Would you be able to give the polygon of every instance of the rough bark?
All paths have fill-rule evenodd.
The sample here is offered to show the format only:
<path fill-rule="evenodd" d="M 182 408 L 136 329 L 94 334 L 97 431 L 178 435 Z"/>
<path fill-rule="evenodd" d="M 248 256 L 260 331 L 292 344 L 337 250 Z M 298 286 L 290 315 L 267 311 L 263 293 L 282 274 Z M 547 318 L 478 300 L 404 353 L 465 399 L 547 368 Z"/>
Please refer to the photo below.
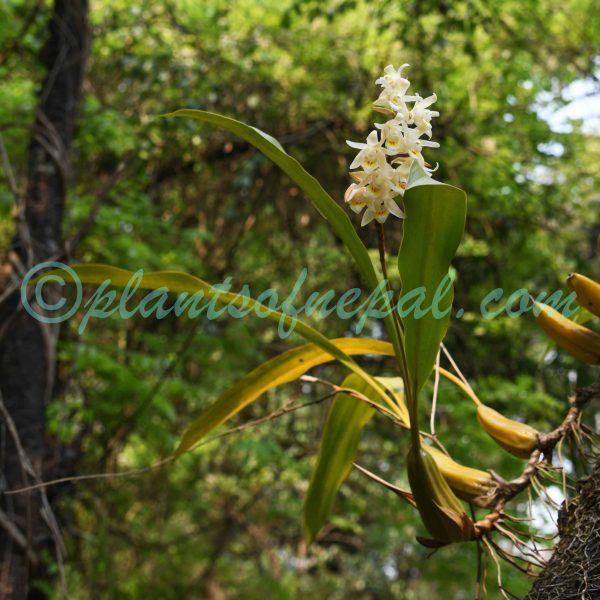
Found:
<path fill-rule="evenodd" d="M 594 600 L 600 598 L 600 460 L 598 460 L 590 476 L 580 482 L 579 494 L 567 504 L 563 504 L 559 516 L 559 530 L 560 540 L 553 555 L 544 571 L 536 581 L 526 600 Z"/>
<path fill-rule="evenodd" d="M 26 190 L 20 199 L 17 234 L 10 252 L 10 272 L 6 285 L 18 282 L 29 268 L 41 262 L 62 257 L 61 226 L 65 201 L 69 168 L 68 156 L 74 133 L 76 112 L 81 98 L 84 69 L 90 44 L 87 0 L 55 0 L 49 26 L 49 36 L 41 55 L 46 74 L 39 96 L 37 109 L 28 150 Z M 12 489 L 31 484 L 37 478 L 47 478 L 52 475 L 52 461 L 48 460 L 51 453 L 46 436 L 46 404 L 52 390 L 55 369 L 54 352 L 58 331 L 56 326 L 41 323 L 23 311 L 18 290 L 3 301 L 0 310 L 0 399 L 2 403 L 0 417 L 0 489 Z M 0 598 L 16 600 L 46 597 L 31 583 L 47 578 L 47 556 L 55 557 L 58 533 L 53 527 L 51 505 L 41 492 L 18 494 L 0 498 Z"/>

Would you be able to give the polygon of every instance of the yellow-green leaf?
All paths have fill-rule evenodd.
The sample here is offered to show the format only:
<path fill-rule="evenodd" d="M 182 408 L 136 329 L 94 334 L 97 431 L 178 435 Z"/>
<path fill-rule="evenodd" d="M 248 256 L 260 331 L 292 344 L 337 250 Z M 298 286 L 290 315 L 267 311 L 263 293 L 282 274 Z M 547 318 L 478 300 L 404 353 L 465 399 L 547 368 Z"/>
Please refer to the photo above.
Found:
<path fill-rule="evenodd" d="M 305 538 L 308 544 L 312 542 L 327 520 L 331 513 L 337 491 L 349 473 L 355 459 L 361 431 L 375 412 L 368 404 L 346 393 L 337 393 L 331 406 L 321 440 L 320 448 L 304 505 L 305 523 Z M 384 385 L 393 395 L 403 416 L 402 421 L 408 426 L 409 422 L 407 410 L 404 403 L 403 380 L 398 377 L 376 377 L 377 381 Z M 369 397 L 363 383 L 353 375 L 349 375 L 340 387 L 351 388 Z M 385 354 L 393 354 L 392 344 L 385 343 L 376 349 L 372 340 L 362 340 L 371 346 L 370 352 L 375 353 L 382 349 Z M 367 349 L 366 345 L 359 344 L 363 349 Z"/>
<path fill-rule="evenodd" d="M 206 298 L 213 299 L 220 305 L 232 305 L 239 308 L 257 310 L 268 318 L 278 323 L 283 322 L 286 327 L 294 326 L 296 332 L 336 359 L 366 382 L 372 389 L 373 393 L 395 409 L 395 405 L 390 400 L 382 386 L 343 351 L 316 330 L 298 319 L 265 306 L 246 296 L 216 289 L 205 281 L 186 273 L 169 271 L 141 273 L 136 288 L 156 290 L 161 289 L 179 293 L 186 292 L 190 294 L 202 292 Z M 71 267 L 82 283 L 93 283 L 98 284 L 108 280 L 115 286 L 127 286 L 135 275 L 133 272 L 108 265 L 94 264 L 76 264 Z M 187 437 L 186 443 L 181 443 L 176 452 L 176 456 L 182 455 L 196 440 Z M 64 273 L 58 269 L 47 272 L 45 276 L 57 274 L 62 277 Z"/>
<path fill-rule="evenodd" d="M 463 234 L 466 217 L 466 194 L 458 188 L 421 178 L 404 195 L 405 214 L 404 233 L 399 256 L 399 267 L 402 283 L 402 291 L 405 333 L 406 354 L 411 390 L 410 396 L 413 405 L 408 408 L 415 413 L 418 393 L 432 371 L 439 348 L 448 327 L 453 297 L 453 287 L 448 278 L 450 263 L 455 254 Z"/>
<path fill-rule="evenodd" d="M 188 427 L 178 449 L 178 455 L 188 449 L 213 429 L 231 418 L 267 391 L 280 385 L 293 381 L 314 367 L 335 360 L 330 354 L 313 344 L 306 344 L 283 353 L 267 361 L 249 373 L 225 392 Z M 391 343 L 367 339 L 339 338 L 329 341 L 348 355 L 369 354 L 381 354 L 394 355 Z"/>
<path fill-rule="evenodd" d="M 317 458 L 304 505 L 304 519 L 305 539 L 308 545 L 313 541 L 330 515 L 338 489 L 349 473 L 356 455 L 361 431 L 376 411 L 368 404 L 347 393 L 337 393 L 330 409 L 323 433 Z M 342 382 L 341 387 L 350 388 L 368 397 L 371 392 L 367 384 L 352 373 Z"/>
<path fill-rule="evenodd" d="M 373 288 L 377 287 L 378 281 L 372 262 L 364 245 L 358 236 L 354 227 L 347 214 L 331 197 L 323 188 L 320 183 L 301 166 L 299 162 L 287 153 L 276 139 L 257 128 L 248 125 L 240 121 L 219 114 L 206 111 L 190 109 L 181 109 L 162 116 L 169 117 L 186 117 L 218 126 L 239 136 L 258 149 L 277 165 L 305 192 L 321 215 L 329 222 L 336 233 L 344 243 L 352 255 L 366 283 Z"/>

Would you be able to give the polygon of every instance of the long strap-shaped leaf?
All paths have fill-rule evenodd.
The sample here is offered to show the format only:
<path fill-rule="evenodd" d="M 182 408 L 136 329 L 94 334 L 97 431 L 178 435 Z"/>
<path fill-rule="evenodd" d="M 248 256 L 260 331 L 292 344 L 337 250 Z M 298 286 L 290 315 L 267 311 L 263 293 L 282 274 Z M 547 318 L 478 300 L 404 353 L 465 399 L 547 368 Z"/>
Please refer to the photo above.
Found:
<path fill-rule="evenodd" d="M 340 392 L 335 397 L 330 408 L 322 437 L 315 467 L 313 471 L 304 505 L 304 526 L 306 543 L 310 545 L 330 515 L 337 491 L 350 472 L 358 447 L 361 431 L 375 413 L 371 406 L 346 393 Z M 368 395 L 369 391 L 362 380 L 354 374 L 350 374 L 342 383 L 340 387 L 353 389 L 362 394 Z"/>
<path fill-rule="evenodd" d="M 248 373 L 239 381 L 220 395 L 214 403 L 209 407 L 187 428 L 178 450 L 183 452 L 190 448 L 212 430 L 237 414 L 267 391 L 276 387 L 293 381 L 315 367 L 335 360 L 330 354 L 314 344 L 305 344 L 282 353 L 270 359 Z M 336 338 L 329 341 L 350 356 L 357 355 L 377 355 L 394 356 L 393 346 L 388 342 L 362 338 Z M 404 400 L 402 379 L 398 377 L 376 377 L 375 379 L 385 387 L 396 401 L 395 413 L 398 419 L 408 427 L 409 417 Z M 465 386 L 457 377 L 440 367 L 440 374 L 451 381 L 477 402 L 479 401 L 470 389 Z M 377 396 L 371 400 L 377 402 Z"/>
<path fill-rule="evenodd" d="M 217 304 L 225 305 L 229 304 L 245 310 L 254 310 L 279 323 L 283 322 L 287 328 L 295 327 L 295 331 L 309 341 L 313 343 L 336 359 L 366 382 L 377 396 L 381 398 L 393 411 L 397 410 L 382 386 L 343 351 L 316 330 L 298 319 L 272 309 L 246 296 L 216 289 L 206 282 L 194 276 L 182 272 L 162 271 L 144 273 L 137 286 L 140 289 L 148 289 L 157 290 L 162 288 L 170 292 L 194 294 L 201 291 L 207 298 L 214 299 Z M 127 286 L 135 275 L 133 272 L 108 265 L 96 264 L 76 264 L 71 267 L 82 282 L 99 284 L 107 280 L 116 286 Z M 53 274 L 64 276 L 62 270 L 49 271 L 45 276 Z M 180 444 L 175 456 L 182 454 L 187 448 Z"/>
<path fill-rule="evenodd" d="M 237 120 L 212 112 L 190 109 L 181 109 L 164 115 L 166 117 L 185 117 L 216 125 L 241 137 L 259 150 L 277 165 L 305 192 L 321 215 L 326 219 L 349 250 L 366 284 L 373 290 L 377 289 L 380 282 L 367 251 L 345 211 L 334 201 L 317 180 L 304 169 L 299 162 L 287 153 L 276 139 L 262 131 Z M 398 358 L 401 354 L 402 332 L 396 328 L 391 313 L 383 319 Z M 403 364 L 399 363 L 402 375 Z M 387 304 L 385 295 L 382 300 Z"/>
<path fill-rule="evenodd" d="M 348 393 L 340 392 L 335 397 L 331 405 L 323 432 L 319 449 L 304 505 L 304 526 L 306 543 L 311 544 L 329 517 L 332 510 L 336 494 L 341 485 L 348 475 L 355 459 L 362 430 L 376 412 L 371 406 Z M 382 377 L 376 379 L 391 391 L 398 404 L 406 414 L 403 393 L 403 383 L 400 378 Z M 350 388 L 368 397 L 370 392 L 362 381 L 351 373 L 341 384 L 341 388 Z M 387 343 L 388 351 L 393 352 L 391 345 Z M 404 422 L 408 426 L 408 414 Z"/>
<path fill-rule="evenodd" d="M 221 394 L 214 403 L 205 410 L 187 429 L 177 450 L 178 455 L 189 449 L 213 429 L 231 418 L 267 391 L 281 385 L 295 380 L 314 367 L 335 360 L 330 354 L 314 344 L 307 344 L 287 351 L 267 361 L 247 374 L 233 386 Z M 390 343 L 371 339 L 337 338 L 329 341 L 348 355 L 372 354 L 394 356 L 394 352 Z M 394 408 L 398 418 L 408 424 L 407 408 L 401 403 Z M 378 398 L 371 391 L 369 396 L 376 403 Z"/>
<path fill-rule="evenodd" d="M 404 336 L 408 377 L 407 400 L 411 424 L 411 446 L 407 458 L 407 470 L 412 492 L 423 522 L 433 537 L 444 542 L 466 539 L 472 534 L 472 526 L 459 501 L 443 478 L 435 461 L 421 449 L 418 415 L 418 400 L 420 391 L 432 371 L 439 348 L 448 328 L 453 297 L 453 285 L 447 279 L 451 260 L 455 254 L 463 234 L 466 217 L 466 195 L 462 190 L 430 180 L 416 163 L 411 172 L 411 183 L 404 196 L 406 217 L 402 244 L 399 255 L 399 268 L 405 301 L 412 294 L 425 295 L 425 302 L 420 305 L 416 302 L 404 320 Z"/>
<path fill-rule="evenodd" d="M 332 510 L 336 494 L 341 485 L 348 475 L 356 456 L 361 431 L 375 413 L 372 407 L 348 393 L 338 393 L 330 408 L 322 436 L 318 454 L 306 497 L 304 507 L 305 541 L 310 545 L 326 522 Z M 409 424 L 408 416 L 404 402 L 404 387 L 402 379 L 395 377 L 377 377 L 378 381 L 390 391 L 406 415 L 405 425 Z M 472 391 L 459 379 L 444 369 L 439 368 L 439 373 L 457 385 L 474 400 L 479 401 Z M 340 387 L 353 389 L 364 395 L 364 384 L 351 373 Z M 378 478 L 368 471 L 361 469 L 366 474 L 393 490 L 416 506 L 412 495 Z M 388 355 L 394 351 L 388 342 L 382 348 Z M 368 345 L 372 344 L 372 340 L 361 340 Z"/>
<path fill-rule="evenodd" d="M 255 147 L 276 164 L 305 192 L 321 215 L 329 222 L 334 230 L 344 243 L 354 258 L 359 269 L 367 284 L 374 288 L 378 285 L 378 279 L 371 260 L 364 245 L 358 236 L 349 218 L 343 209 L 331 198 L 318 181 L 303 168 L 300 163 L 286 152 L 276 139 L 256 128 L 234 119 L 218 114 L 206 111 L 189 109 L 181 109 L 162 116 L 171 117 L 186 117 L 219 126 L 241 137 Z"/>
<path fill-rule="evenodd" d="M 464 231 L 466 216 L 466 195 L 462 190 L 424 178 L 406 191 L 404 198 L 406 216 L 403 239 L 399 255 L 399 268 L 402 282 L 403 296 L 414 294 L 414 309 L 404 317 L 406 356 L 411 388 L 408 392 L 409 406 L 416 436 L 418 431 L 417 414 L 417 401 L 419 392 L 432 371 L 439 348 L 448 328 L 453 297 L 453 285 L 447 278 L 451 261 L 455 254 Z M 425 301 L 418 307 L 419 297 L 425 293 Z M 422 181 L 432 182 L 423 186 Z"/>

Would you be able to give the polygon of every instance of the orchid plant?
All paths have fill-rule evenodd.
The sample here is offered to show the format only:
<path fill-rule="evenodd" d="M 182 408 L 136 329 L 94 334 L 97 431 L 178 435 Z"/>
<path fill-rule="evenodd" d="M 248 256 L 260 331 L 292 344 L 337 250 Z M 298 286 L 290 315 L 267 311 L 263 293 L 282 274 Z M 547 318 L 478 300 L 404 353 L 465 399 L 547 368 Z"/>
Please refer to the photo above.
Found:
<path fill-rule="evenodd" d="M 355 214 L 364 211 L 361 226 L 375 225 L 379 233 L 379 270 L 344 210 L 302 166 L 271 136 L 239 121 L 207 111 L 183 109 L 164 116 L 193 119 L 221 127 L 245 139 L 278 165 L 303 191 L 347 248 L 368 290 L 384 289 L 381 298 L 388 341 L 359 338 L 331 339 L 291 314 L 265 306 L 248 297 L 220 290 L 190 274 L 171 272 L 144 273 L 139 289 L 167 288 L 175 292 L 201 293 L 219 303 L 257 309 L 278 324 L 294 325 L 295 330 L 306 342 L 258 366 L 225 392 L 190 424 L 174 454 L 174 459 L 194 448 L 207 434 L 229 420 L 271 388 L 302 378 L 319 381 L 306 375 L 309 370 L 326 362 L 339 361 L 351 374 L 332 389 L 333 397 L 305 501 L 304 524 L 306 543 L 314 542 L 331 514 L 337 492 L 354 464 L 362 430 L 375 415 L 390 419 L 410 433 L 411 447 L 405 462 L 411 490 L 402 490 L 367 470 L 356 466 L 366 475 L 396 493 L 418 511 L 428 535 L 417 538 L 431 548 L 475 539 L 493 554 L 504 552 L 492 539 L 495 534 L 506 535 L 504 506 L 509 499 L 526 488 L 539 466 L 541 453 L 549 454 L 564 435 L 564 427 L 544 436 L 526 425 L 507 419 L 482 403 L 457 367 L 454 373 L 441 368 L 438 359 L 448 327 L 453 299 L 453 281 L 449 274 L 451 262 L 461 241 L 466 221 L 467 200 L 464 191 L 433 179 L 434 169 L 423 155 L 423 149 L 440 147 L 432 138 L 432 119 L 440 115 L 431 108 L 438 96 L 409 95 L 410 82 L 404 75 L 407 63 L 397 69 L 389 64 L 375 83 L 382 88 L 372 108 L 389 119 L 375 125 L 364 143 L 346 142 L 359 151 L 350 164 L 352 182 L 345 193 L 345 203 Z M 529 461 L 521 479 L 509 483 L 494 474 L 454 463 L 436 435 L 422 431 L 419 424 L 421 391 L 432 375 L 443 376 L 459 387 L 475 404 L 479 423 L 503 449 Z M 387 275 L 383 228 L 390 214 L 402 220 L 402 242 L 397 255 L 401 292 L 395 295 Z M 108 265 L 72 265 L 82 282 L 98 283 L 109 278 L 114 286 L 125 286 L 134 274 Z M 372 377 L 353 357 L 367 354 L 393 357 L 397 374 L 393 377 Z M 419 308 L 401 317 L 395 303 L 410 301 L 414 290 L 426 290 L 414 302 Z M 475 509 L 488 511 L 477 519 Z"/>
<path fill-rule="evenodd" d="M 246 139 L 270 158 L 299 185 L 348 248 L 368 289 L 388 289 L 381 297 L 385 324 L 390 342 L 364 339 L 331 339 L 292 316 L 262 305 L 260 310 L 279 323 L 290 323 L 309 343 L 259 366 L 223 395 L 190 425 L 175 453 L 176 458 L 196 445 L 206 434 L 235 415 L 266 390 L 304 375 L 311 367 L 336 359 L 351 371 L 334 400 L 306 500 L 305 529 L 307 542 L 313 541 L 330 515 L 337 490 L 345 478 L 355 457 L 360 430 L 377 410 L 411 431 L 412 449 L 406 465 L 414 488 L 400 494 L 418 509 L 435 545 L 473 538 L 476 529 L 424 446 L 418 422 L 418 402 L 421 390 L 430 375 L 448 326 L 453 295 L 451 280 L 442 298 L 436 300 L 443 313 L 434 315 L 423 305 L 418 318 L 412 315 L 401 318 L 393 306 L 396 300 L 387 279 L 385 248 L 379 244 L 383 282 L 369 253 L 342 208 L 271 136 L 233 119 L 203 111 L 182 109 L 165 116 L 191 118 L 222 126 Z M 398 259 L 405 299 L 415 289 L 427 290 L 425 303 L 431 309 L 434 294 L 445 277 L 464 231 L 466 215 L 466 196 L 462 190 L 432 180 L 432 169 L 421 154 L 424 147 L 439 147 L 429 139 L 432 133 L 431 119 L 439 114 L 428 109 L 437 96 L 406 95 L 411 83 L 402 75 L 408 64 L 396 69 L 390 65 L 376 82 L 382 89 L 373 109 L 393 118 L 377 126 L 368 136 L 366 144 L 348 143 L 360 151 L 350 165 L 355 181 L 346 192 L 346 201 L 354 212 L 366 207 L 361 225 L 375 221 L 383 240 L 383 224 L 390 213 L 404 219 L 403 240 Z M 207 298 L 229 304 L 258 305 L 257 301 L 217 289 L 188 274 L 166 273 L 145 273 L 138 288 L 155 289 L 163 285 L 172 291 L 203 292 Z M 388 380 L 371 376 L 351 356 L 369 353 L 394 355 L 399 377 Z M 125 285 L 132 273 L 104 265 L 73 265 L 82 281 L 95 283 L 109 278 L 113 285 Z M 467 390 L 459 378 L 449 377 Z"/>

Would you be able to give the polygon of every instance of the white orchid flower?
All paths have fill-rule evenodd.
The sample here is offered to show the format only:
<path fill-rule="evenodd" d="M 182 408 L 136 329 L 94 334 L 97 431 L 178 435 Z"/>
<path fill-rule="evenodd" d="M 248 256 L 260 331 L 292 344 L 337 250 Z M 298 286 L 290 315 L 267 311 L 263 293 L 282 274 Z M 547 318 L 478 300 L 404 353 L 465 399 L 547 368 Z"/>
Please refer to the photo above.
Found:
<path fill-rule="evenodd" d="M 373 130 L 367 138 L 367 143 L 358 143 L 346 140 L 349 146 L 360 150 L 360 151 L 350 166 L 351 169 L 361 167 L 367 172 L 372 172 L 386 164 L 386 157 L 384 149 L 382 147 L 382 143 L 379 139 L 378 132 Z"/>
<path fill-rule="evenodd" d="M 345 193 L 344 200 L 355 213 L 359 213 L 367 206 L 367 199 L 365 193 L 366 188 L 364 186 L 360 186 L 353 182 L 348 188 Z"/>
<path fill-rule="evenodd" d="M 404 122 L 408 122 L 410 118 L 410 112 L 405 102 L 411 102 L 416 100 L 416 96 L 408 96 L 403 94 L 395 93 L 391 93 L 386 96 L 387 104 L 391 110 L 402 116 Z"/>
<path fill-rule="evenodd" d="M 384 75 L 375 81 L 376 85 L 383 86 L 384 90 L 388 89 L 392 89 L 400 94 L 404 94 L 410 86 L 410 81 L 407 79 L 402 77 L 402 71 L 406 68 L 410 66 L 407 62 L 397 69 L 394 68 L 391 64 L 386 66 L 384 69 Z"/>
<path fill-rule="evenodd" d="M 364 188 L 367 201 L 376 200 L 388 195 L 395 190 L 392 189 L 393 184 L 391 180 L 387 175 L 387 168 L 385 173 L 383 170 L 368 173 L 364 173 L 359 180 L 360 186 Z M 390 167 L 389 166 L 386 162 L 386 167 Z"/>
<path fill-rule="evenodd" d="M 399 113 L 392 119 L 383 124 L 376 124 L 376 127 L 380 129 L 382 141 L 390 155 L 395 155 L 402 151 L 399 149 L 404 145 L 403 136 L 403 132 L 402 125 L 406 123 L 404 116 Z"/>
<path fill-rule="evenodd" d="M 399 193 L 403 196 L 407 187 L 411 168 L 413 161 L 411 158 L 398 158 L 396 160 L 399 165 L 397 168 L 393 169 L 393 173 L 392 180 L 396 188 L 399 189 Z"/>
<path fill-rule="evenodd" d="M 370 200 L 361 222 L 361 226 L 365 226 L 373 220 L 383 223 L 387 220 L 390 213 L 399 218 L 403 218 L 405 215 L 391 195 L 385 195 L 376 199 Z"/>
<path fill-rule="evenodd" d="M 409 123 L 414 123 L 418 130 L 427 135 L 431 138 L 432 131 L 431 122 L 431 117 L 439 117 L 439 112 L 429 110 L 428 107 L 438 100 L 436 94 L 433 94 L 425 99 L 418 97 L 410 113 Z"/>
<path fill-rule="evenodd" d="M 421 153 L 423 147 L 439 148 L 440 146 L 438 142 L 428 140 L 420 139 L 420 136 L 424 134 L 417 129 L 412 129 L 404 126 L 404 148 L 399 152 L 407 154 L 409 157 L 415 159 L 423 167 L 425 167 L 425 162 Z"/>
<path fill-rule="evenodd" d="M 392 65 L 388 65 L 384 70 L 384 76 L 376 80 L 376 84 L 383 86 L 383 89 L 375 103 L 375 105 L 390 109 L 404 117 L 406 122 L 409 118 L 410 114 L 405 102 L 415 101 L 417 96 L 407 96 L 406 92 L 410 86 L 410 81 L 401 75 L 402 71 L 410 65 L 404 64 L 397 71 Z"/>

